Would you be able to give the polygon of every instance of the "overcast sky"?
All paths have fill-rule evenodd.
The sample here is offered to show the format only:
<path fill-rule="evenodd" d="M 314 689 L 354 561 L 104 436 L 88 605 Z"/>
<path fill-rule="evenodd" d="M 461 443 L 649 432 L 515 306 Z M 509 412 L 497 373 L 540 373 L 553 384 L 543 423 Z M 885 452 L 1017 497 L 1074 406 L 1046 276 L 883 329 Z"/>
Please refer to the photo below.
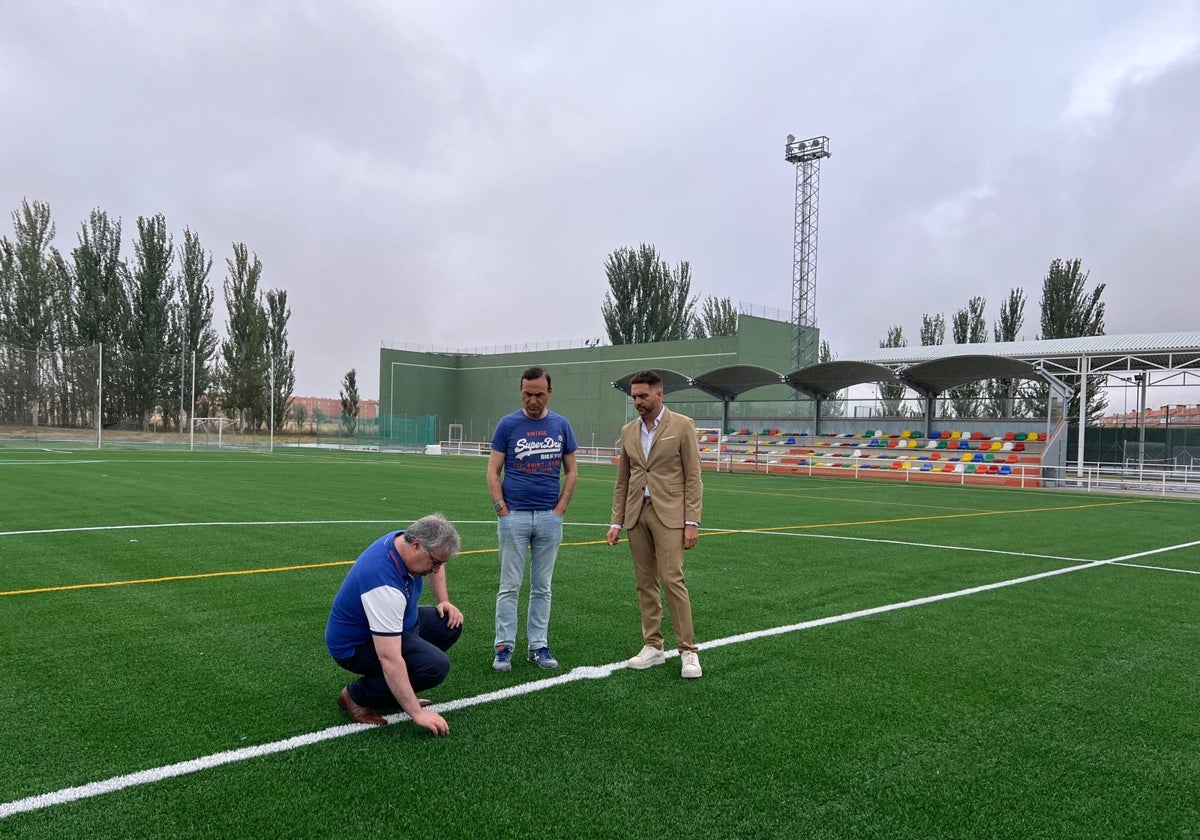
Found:
<path fill-rule="evenodd" d="M 299 395 L 336 396 L 344 372 L 357 368 L 363 397 L 376 397 L 380 345 L 465 348 L 603 337 L 604 260 L 616 247 L 652 242 L 669 262 L 690 261 L 694 290 L 790 315 L 795 169 L 783 160 L 785 136 L 829 135 L 833 156 L 822 164 L 816 304 L 818 324 L 838 357 L 871 351 L 895 323 L 917 344 L 922 313 L 953 315 L 973 294 L 986 297 L 989 326 L 1012 287 L 1023 287 L 1028 299 L 1023 338 L 1037 337 L 1041 281 L 1052 258 L 1082 258 L 1093 283 L 1105 283 L 1108 334 L 1200 329 L 1200 0 L 1065 0 L 1025 2 L 491 2 L 65 3 L 54 0 L 0 0 L 0 209 L 10 214 L 25 199 L 50 202 L 63 252 L 75 247 L 80 224 L 96 206 L 124 220 L 128 256 L 137 216 L 163 212 L 178 244 L 189 226 L 213 254 L 218 332 L 227 322 L 221 290 L 232 241 L 244 242 L 264 263 L 263 287 L 288 290 Z"/>

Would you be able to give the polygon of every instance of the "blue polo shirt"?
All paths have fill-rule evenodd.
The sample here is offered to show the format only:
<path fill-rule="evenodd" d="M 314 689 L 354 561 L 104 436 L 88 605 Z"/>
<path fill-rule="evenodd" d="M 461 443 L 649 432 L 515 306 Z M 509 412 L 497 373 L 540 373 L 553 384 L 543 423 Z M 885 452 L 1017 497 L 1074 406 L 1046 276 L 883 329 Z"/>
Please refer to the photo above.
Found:
<path fill-rule="evenodd" d="M 335 659 L 350 658 L 358 646 L 367 643 L 373 635 L 394 636 L 414 628 L 418 621 L 418 603 L 424 579 L 410 575 L 394 545 L 394 539 L 405 531 L 395 531 L 382 536 L 362 553 L 348 572 L 334 600 L 327 624 L 325 637 L 328 650 Z"/>

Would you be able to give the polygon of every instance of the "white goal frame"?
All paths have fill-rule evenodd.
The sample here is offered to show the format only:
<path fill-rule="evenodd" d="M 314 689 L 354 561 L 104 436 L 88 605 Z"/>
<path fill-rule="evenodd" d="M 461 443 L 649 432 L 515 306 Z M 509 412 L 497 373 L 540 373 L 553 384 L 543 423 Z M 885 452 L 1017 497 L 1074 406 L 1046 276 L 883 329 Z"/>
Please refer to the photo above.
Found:
<path fill-rule="evenodd" d="M 233 418 L 218 416 L 216 417 L 195 417 L 191 418 L 190 428 L 189 449 L 194 449 L 194 442 L 195 432 L 198 427 L 204 430 L 206 437 L 208 437 L 208 430 L 211 425 L 215 425 L 218 432 L 217 448 L 223 447 L 223 430 L 225 426 L 233 422 Z"/>

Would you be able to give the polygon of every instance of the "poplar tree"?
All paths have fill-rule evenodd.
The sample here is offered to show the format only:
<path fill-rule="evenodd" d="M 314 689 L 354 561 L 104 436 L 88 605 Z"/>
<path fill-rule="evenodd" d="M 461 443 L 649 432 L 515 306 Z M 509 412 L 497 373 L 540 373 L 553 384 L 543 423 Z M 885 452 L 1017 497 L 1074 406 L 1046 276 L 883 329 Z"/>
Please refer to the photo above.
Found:
<path fill-rule="evenodd" d="M 905 386 L 898 382 L 882 382 L 877 385 L 883 416 L 900 416 Z M 879 343 L 880 348 L 898 348 L 907 346 L 907 341 L 903 336 L 902 326 L 889 326 L 887 338 Z"/>
<path fill-rule="evenodd" d="M 176 295 L 175 281 L 171 273 L 174 260 L 174 247 L 162 213 L 149 218 L 139 217 L 137 221 L 137 238 L 134 244 L 134 263 L 132 272 L 131 319 L 128 330 L 126 346 L 129 352 L 129 384 L 128 405 L 133 416 L 139 420 L 143 430 L 149 429 L 152 410 L 163 405 L 171 395 L 173 374 L 178 368 L 168 343 L 169 312 Z"/>
<path fill-rule="evenodd" d="M 214 294 L 208 279 L 212 265 L 212 256 L 203 249 L 198 234 L 185 227 L 182 247 L 179 253 L 178 292 L 177 301 L 171 312 L 172 356 L 178 356 L 180 369 L 177 373 L 185 383 L 185 396 L 191 393 L 193 354 L 195 362 L 194 378 L 196 403 L 205 405 L 203 411 L 211 413 L 209 393 L 214 380 L 216 357 L 219 341 L 213 325 L 213 311 Z M 184 410 L 190 412 L 190 400 L 185 400 Z"/>
<path fill-rule="evenodd" d="M 292 313 L 287 305 L 287 291 L 275 289 L 266 293 L 264 310 L 266 345 L 264 351 L 268 360 L 268 406 L 273 407 L 274 428 L 276 432 L 283 428 L 291 408 L 295 379 L 295 355 L 288 345 L 287 324 Z"/>
<path fill-rule="evenodd" d="M 696 318 L 693 330 L 693 338 L 707 338 L 737 335 L 738 314 L 729 297 L 720 298 L 713 296 L 708 296 L 704 301 L 700 312 Z"/>
<path fill-rule="evenodd" d="M 822 412 L 825 417 L 842 417 L 845 413 L 845 401 L 843 397 L 844 391 L 839 391 L 822 401 Z M 828 342 L 822 339 L 819 346 L 819 362 L 824 363 L 836 360 L 836 356 L 834 355 Z"/>
<path fill-rule="evenodd" d="M 610 253 L 605 264 L 605 272 L 610 286 L 601 309 L 609 339 L 613 345 L 687 339 L 693 327 L 696 298 L 690 297 L 691 287 L 690 265 L 682 260 L 674 270 L 662 259 L 654 246 L 643 243 L 637 249 L 624 247 Z"/>
<path fill-rule="evenodd" d="M 77 246 L 72 250 L 72 275 L 74 299 L 74 333 L 79 342 L 87 345 L 102 344 L 104 349 L 103 372 L 101 383 L 103 394 L 103 412 L 99 422 L 109 426 L 119 424 L 126 415 L 129 376 L 126 348 L 128 327 L 131 321 L 130 282 L 128 266 L 121 256 L 121 220 L 110 220 L 106 212 L 97 208 L 91 211 L 88 221 L 81 225 Z"/>
<path fill-rule="evenodd" d="M 1085 287 L 1091 273 L 1083 270 L 1081 258 L 1068 260 L 1053 259 L 1042 284 L 1041 311 L 1041 339 L 1055 339 L 1105 335 L 1104 319 L 1105 305 L 1101 298 L 1106 285 L 1101 283 L 1089 292 Z M 1104 375 L 1089 377 L 1086 417 L 1088 423 L 1096 423 L 1107 405 L 1107 395 L 1101 391 Z M 1049 387 L 1041 383 L 1024 387 L 1020 398 L 1024 408 L 1034 414 L 1044 413 Z M 1080 383 L 1076 382 L 1067 411 L 1068 416 L 1077 419 L 1080 415 Z"/>
<path fill-rule="evenodd" d="M 66 308 L 68 291 L 60 269 L 61 260 L 52 245 L 55 231 L 48 203 L 26 200 L 19 211 L 12 213 L 14 239 L 0 238 L 0 412 L 11 421 L 29 422 L 48 415 L 57 383 L 53 381 L 60 371 L 57 345 L 64 331 L 60 318 Z"/>
<path fill-rule="evenodd" d="M 977 296 L 970 299 L 966 308 L 956 311 L 952 318 L 953 340 L 957 344 L 983 343 L 986 338 L 986 323 L 984 315 L 986 300 L 982 297 Z M 977 381 L 964 384 L 949 391 L 950 402 L 955 416 L 962 418 L 978 417 L 981 411 L 981 396 L 984 390 L 982 383 Z"/>
<path fill-rule="evenodd" d="M 339 394 L 341 405 L 341 425 L 346 435 L 352 437 L 356 431 L 358 418 L 360 413 L 360 405 L 359 394 L 356 381 L 356 370 L 352 369 L 345 374 Z"/>
<path fill-rule="evenodd" d="M 233 257 L 226 259 L 227 269 L 224 291 L 227 309 L 226 339 L 221 345 L 221 354 L 224 364 L 224 385 L 223 404 L 228 416 L 235 414 L 240 418 L 242 431 L 249 425 L 256 430 L 265 408 L 267 362 L 265 351 L 267 329 L 266 318 L 259 302 L 259 284 L 263 266 L 256 254 L 250 254 L 245 244 L 234 242 Z"/>
<path fill-rule="evenodd" d="M 1025 302 L 1024 290 L 1014 287 L 1001 307 L 999 319 L 993 323 L 993 338 L 996 343 L 1008 343 L 1016 341 L 1023 325 Z M 987 384 L 989 411 L 993 416 L 1002 417 L 1015 416 L 1017 408 L 1017 397 L 1020 381 L 1012 379 L 990 380 Z"/>

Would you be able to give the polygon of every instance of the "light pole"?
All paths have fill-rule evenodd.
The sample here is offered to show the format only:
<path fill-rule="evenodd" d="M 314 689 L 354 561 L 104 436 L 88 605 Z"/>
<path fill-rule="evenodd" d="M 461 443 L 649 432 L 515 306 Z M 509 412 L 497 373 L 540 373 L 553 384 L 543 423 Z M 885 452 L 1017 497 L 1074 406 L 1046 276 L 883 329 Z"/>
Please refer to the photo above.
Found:
<path fill-rule="evenodd" d="M 828 136 L 820 136 L 798 141 L 789 133 L 785 147 L 785 161 L 795 165 L 796 183 L 793 258 L 792 322 L 795 330 L 795 368 L 800 368 L 816 360 L 816 324 L 815 285 L 818 232 L 820 161 L 831 156 Z"/>

